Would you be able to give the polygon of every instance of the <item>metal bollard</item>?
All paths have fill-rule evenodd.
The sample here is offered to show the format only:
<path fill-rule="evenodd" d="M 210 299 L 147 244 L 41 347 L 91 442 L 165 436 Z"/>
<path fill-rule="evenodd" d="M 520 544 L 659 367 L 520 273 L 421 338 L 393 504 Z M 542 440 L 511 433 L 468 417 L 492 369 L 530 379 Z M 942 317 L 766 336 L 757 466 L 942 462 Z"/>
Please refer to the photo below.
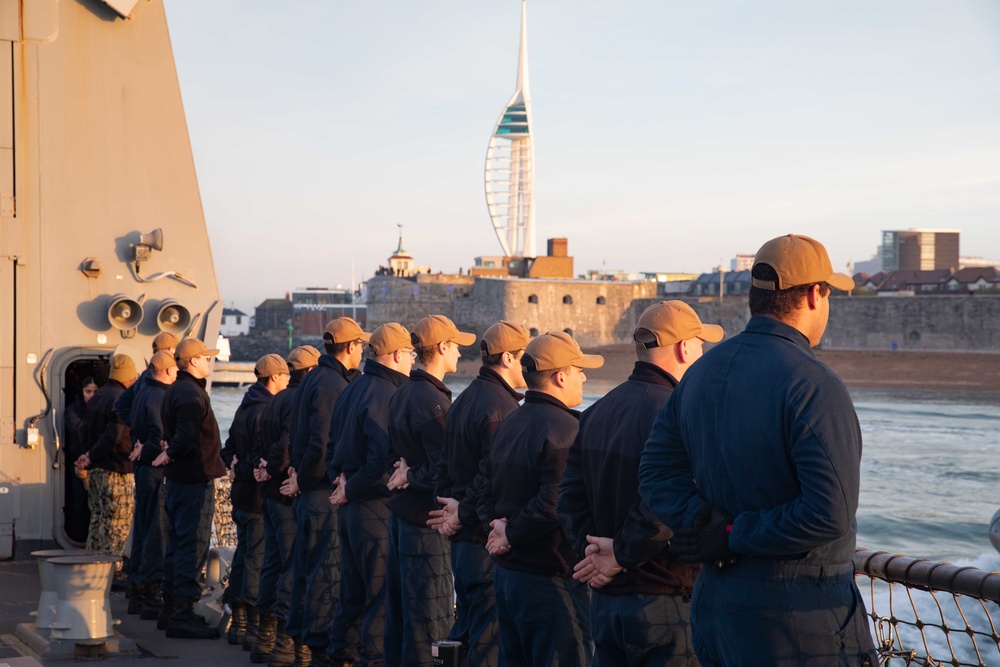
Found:
<path fill-rule="evenodd" d="M 432 651 L 433 665 L 436 667 L 458 667 L 460 660 L 460 651 L 463 643 L 456 641 L 445 640 L 432 643 Z"/>

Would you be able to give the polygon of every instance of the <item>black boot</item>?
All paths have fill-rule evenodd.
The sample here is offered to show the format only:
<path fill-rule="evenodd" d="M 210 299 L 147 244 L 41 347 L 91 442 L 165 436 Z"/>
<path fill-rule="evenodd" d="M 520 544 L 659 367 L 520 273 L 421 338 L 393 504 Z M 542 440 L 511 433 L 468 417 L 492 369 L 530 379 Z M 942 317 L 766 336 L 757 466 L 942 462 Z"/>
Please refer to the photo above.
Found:
<path fill-rule="evenodd" d="M 278 621 L 272 651 L 270 656 L 269 667 L 290 667 L 296 663 L 296 641 L 286 633 L 286 621 L 282 619 Z"/>
<path fill-rule="evenodd" d="M 163 595 L 160 602 L 162 602 L 160 611 L 157 617 L 157 629 L 165 631 L 169 623 L 172 611 L 172 600 L 171 596 Z"/>
<path fill-rule="evenodd" d="M 246 605 L 246 632 L 242 644 L 243 650 L 250 652 L 257 641 L 260 616 L 255 606 Z"/>
<path fill-rule="evenodd" d="M 129 587 L 129 592 L 127 609 L 127 613 L 131 615 L 135 615 L 140 613 L 146 596 L 147 585 L 135 582 L 130 582 Z"/>
<path fill-rule="evenodd" d="M 301 639 L 296 638 L 294 641 L 295 645 L 295 658 L 294 667 L 311 667 L 311 651 L 309 647 L 303 643 Z"/>
<path fill-rule="evenodd" d="M 313 646 L 303 645 L 304 653 L 307 653 L 310 657 L 310 663 L 311 667 L 329 667 L 332 663 L 327 655 L 325 646 Z"/>
<path fill-rule="evenodd" d="M 270 661 L 272 652 L 275 646 L 275 640 L 278 627 L 284 632 L 284 621 L 279 621 L 273 616 L 265 615 L 261 615 L 259 619 L 257 635 L 257 641 L 251 650 L 250 655 L 250 661 L 259 664 L 264 664 Z"/>
<path fill-rule="evenodd" d="M 143 620 L 157 620 L 163 606 L 163 601 L 161 597 L 159 583 L 148 584 L 139 617 Z"/>
<path fill-rule="evenodd" d="M 216 628 L 207 624 L 203 617 L 196 615 L 192 609 L 196 598 L 181 596 L 174 596 L 170 621 L 165 633 L 168 638 L 213 639 L 218 638 L 218 632 Z"/>
<path fill-rule="evenodd" d="M 229 644 L 234 645 L 241 644 L 244 640 L 246 632 L 247 616 L 247 610 L 243 601 L 239 600 L 231 600 L 229 603 L 232 610 L 230 624 L 227 635 L 227 640 Z"/>

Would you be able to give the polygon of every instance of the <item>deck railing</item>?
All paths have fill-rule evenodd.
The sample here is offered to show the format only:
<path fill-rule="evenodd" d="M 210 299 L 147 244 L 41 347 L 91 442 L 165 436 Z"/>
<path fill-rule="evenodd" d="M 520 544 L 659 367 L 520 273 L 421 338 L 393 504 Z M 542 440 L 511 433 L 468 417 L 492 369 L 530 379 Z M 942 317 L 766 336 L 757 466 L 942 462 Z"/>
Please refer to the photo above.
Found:
<path fill-rule="evenodd" d="M 866 592 L 862 578 L 868 578 L 866 602 L 878 648 L 884 665 L 897 666 L 907 665 L 926 666 L 950 665 L 954 667 L 1000 667 L 1000 637 L 997 627 L 1000 622 L 1000 573 L 863 549 L 857 549 L 854 562 L 862 593 Z"/>

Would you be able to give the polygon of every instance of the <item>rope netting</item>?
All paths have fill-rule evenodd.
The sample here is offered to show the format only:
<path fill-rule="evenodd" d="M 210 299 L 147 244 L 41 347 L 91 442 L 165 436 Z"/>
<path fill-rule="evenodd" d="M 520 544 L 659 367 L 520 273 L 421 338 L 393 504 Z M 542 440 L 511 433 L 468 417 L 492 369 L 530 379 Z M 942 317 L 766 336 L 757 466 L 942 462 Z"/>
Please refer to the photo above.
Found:
<path fill-rule="evenodd" d="M 876 643 L 885 665 L 976 667 L 1000 667 L 1000 634 L 997 630 L 1000 610 L 1000 573 L 880 552 L 858 549 L 854 559 L 857 576 L 868 578 L 866 601 Z M 858 585 L 865 590 L 863 582 Z"/>

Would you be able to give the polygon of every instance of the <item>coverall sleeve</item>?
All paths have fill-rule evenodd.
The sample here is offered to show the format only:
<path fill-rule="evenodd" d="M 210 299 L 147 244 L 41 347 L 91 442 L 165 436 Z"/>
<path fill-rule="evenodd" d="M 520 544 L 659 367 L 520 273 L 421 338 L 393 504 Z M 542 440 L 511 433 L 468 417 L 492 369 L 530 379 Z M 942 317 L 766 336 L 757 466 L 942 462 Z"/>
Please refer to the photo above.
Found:
<path fill-rule="evenodd" d="M 422 446 L 427 457 L 427 461 L 421 465 L 411 466 L 406 474 L 410 489 L 434 492 L 436 488 L 435 469 L 443 458 L 444 426 L 444 411 L 440 415 L 425 422 L 417 428 L 417 433 Z"/>
<path fill-rule="evenodd" d="M 588 544 L 586 535 L 596 535 L 596 529 L 581 467 L 583 447 L 579 433 L 568 453 L 565 467 L 558 488 L 558 517 L 566 534 L 578 556 L 583 559 Z"/>
<path fill-rule="evenodd" d="M 676 417 L 680 392 L 675 390 L 657 417 L 640 458 L 639 477 L 639 490 L 641 499 L 652 514 L 664 524 L 675 530 L 691 528 L 702 502 L 693 474 L 691 462 Z"/>
<path fill-rule="evenodd" d="M 388 414 L 385 406 L 371 406 L 364 417 L 363 434 L 366 444 L 366 452 L 365 461 L 360 467 L 347 481 L 345 493 L 349 501 L 366 497 L 375 492 L 382 492 L 388 477 L 388 466 L 389 440 L 387 430 Z"/>
<path fill-rule="evenodd" d="M 335 401 L 328 400 L 318 391 L 313 393 L 312 400 L 309 410 L 309 430 L 307 444 L 300 460 L 297 470 L 308 471 L 321 463 L 325 463 L 327 448 L 330 435 L 332 415 Z"/>
<path fill-rule="evenodd" d="M 480 427 L 482 435 L 475 440 L 480 443 L 479 454 L 479 472 L 466 487 L 463 497 L 459 498 L 458 515 L 460 522 L 464 525 L 470 525 L 479 518 L 478 508 L 485 491 L 485 487 L 489 479 L 487 468 L 487 463 L 489 455 L 489 447 L 493 434 L 502 422 L 486 420 Z"/>
<path fill-rule="evenodd" d="M 138 387 L 142 378 L 139 379 L 128 387 L 124 391 L 115 401 L 114 408 L 122 423 L 130 427 L 132 426 L 131 413 L 137 387 Z"/>
<path fill-rule="evenodd" d="M 280 475 L 288 468 L 289 464 L 290 431 L 292 412 L 291 405 L 283 405 L 281 417 L 281 432 L 279 437 L 276 441 L 269 443 L 266 457 L 268 474 L 275 478 Z"/>
<path fill-rule="evenodd" d="M 180 460 L 193 455 L 197 455 L 199 451 L 199 441 L 202 412 L 200 404 L 196 402 L 190 402 L 176 406 L 174 434 L 168 445 L 167 454 L 171 460 Z"/>
<path fill-rule="evenodd" d="M 521 546 L 536 541 L 559 527 L 557 512 L 558 484 L 566 464 L 569 447 L 556 448 L 547 440 L 542 443 L 540 454 L 539 487 L 537 494 L 531 498 L 525 506 L 513 512 L 507 522 L 506 535 L 509 543 L 514 547 Z"/>
<path fill-rule="evenodd" d="M 616 560 L 622 567 L 629 568 L 640 567 L 667 548 L 673 532 L 653 515 L 641 500 L 632 506 L 625 522 L 614 538 L 614 551 Z"/>

